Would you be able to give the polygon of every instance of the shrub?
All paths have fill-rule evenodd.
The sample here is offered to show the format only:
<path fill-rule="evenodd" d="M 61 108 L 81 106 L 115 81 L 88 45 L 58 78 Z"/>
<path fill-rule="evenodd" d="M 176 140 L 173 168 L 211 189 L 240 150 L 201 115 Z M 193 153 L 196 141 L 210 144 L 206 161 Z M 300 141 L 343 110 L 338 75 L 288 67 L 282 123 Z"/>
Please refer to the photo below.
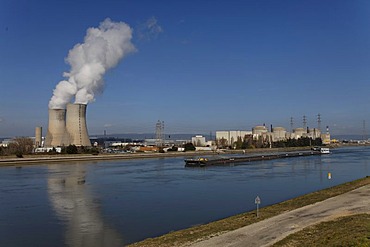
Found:
<path fill-rule="evenodd" d="M 195 147 L 192 143 L 188 142 L 190 143 L 186 143 L 184 146 L 184 152 L 189 151 L 194 151 L 197 149 Z"/>
<path fill-rule="evenodd" d="M 78 153 L 78 149 L 76 145 L 70 145 L 66 147 L 66 153 L 69 154 L 76 154 Z"/>

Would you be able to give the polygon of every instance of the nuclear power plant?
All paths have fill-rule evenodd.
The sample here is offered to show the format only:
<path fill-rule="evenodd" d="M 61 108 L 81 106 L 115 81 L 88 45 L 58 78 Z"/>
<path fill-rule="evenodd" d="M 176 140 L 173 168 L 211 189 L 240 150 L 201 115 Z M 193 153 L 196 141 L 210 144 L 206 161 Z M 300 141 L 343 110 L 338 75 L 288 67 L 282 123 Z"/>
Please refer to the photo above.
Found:
<path fill-rule="evenodd" d="M 132 33 L 132 29 L 126 24 L 122 22 L 112 22 L 108 17 L 96 28 L 91 28 L 87 29 L 84 43 L 79 43 L 72 48 L 68 53 L 66 60 L 71 65 L 71 70 L 67 73 L 63 74 L 65 78 L 58 83 L 49 102 L 49 118 L 48 129 L 44 144 L 45 148 L 68 146 L 70 144 L 78 146 L 91 146 L 86 123 L 86 107 L 88 103 L 94 101 L 96 94 L 101 93 L 104 85 L 104 74 L 109 70 L 116 66 L 123 57 L 130 53 L 136 51 L 135 46 L 131 43 Z M 72 104 L 70 103 L 73 99 L 77 103 Z M 97 67 L 102 69 L 96 69 Z"/>
<path fill-rule="evenodd" d="M 82 146 L 91 146 L 91 144 L 88 133 L 87 129 L 86 116 L 86 104 L 67 104 L 67 109 L 49 109 L 49 118 L 48 129 L 45 141 L 45 147 L 58 147 L 71 145 Z"/>

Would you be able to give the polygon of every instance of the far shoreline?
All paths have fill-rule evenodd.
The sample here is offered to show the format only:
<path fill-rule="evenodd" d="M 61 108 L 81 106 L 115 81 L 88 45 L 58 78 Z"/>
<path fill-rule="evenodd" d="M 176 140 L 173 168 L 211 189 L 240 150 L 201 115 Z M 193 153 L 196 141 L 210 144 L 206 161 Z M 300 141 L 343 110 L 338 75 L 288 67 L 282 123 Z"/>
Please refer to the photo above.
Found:
<path fill-rule="evenodd" d="M 84 162 L 95 161 L 124 160 L 143 159 L 160 158 L 183 157 L 206 156 L 212 156 L 232 154 L 247 154 L 249 155 L 261 153 L 282 152 L 301 151 L 308 150 L 312 147 L 288 147 L 286 148 L 258 148 L 254 149 L 232 150 L 220 150 L 219 152 L 213 151 L 197 151 L 177 152 L 155 153 L 136 153 L 114 154 L 109 154 L 101 153 L 97 155 L 89 154 L 36 154 L 26 155 L 22 158 L 17 158 L 15 155 L 11 156 L 0 156 L 0 167 L 5 166 L 10 166 L 33 165 L 48 163 L 62 162 L 62 163 L 74 161 Z M 326 146 L 332 149 L 340 147 L 346 147 L 367 146 L 369 145 L 350 144 L 352 145 L 340 145 L 332 145 Z"/>
<path fill-rule="evenodd" d="M 114 154 L 101 154 L 96 155 L 90 154 L 54 154 L 56 155 L 40 154 L 24 155 L 23 159 L 15 156 L 0 156 L 0 166 L 9 166 L 30 165 L 41 164 L 45 162 L 59 162 L 82 161 L 80 162 L 115 160 L 125 160 L 142 159 L 159 158 L 182 157 L 207 156 L 212 156 L 232 154 L 256 154 L 260 153 L 281 152 L 299 151 L 304 150 L 309 150 L 311 147 L 293 147 L 289 148 L 261 148 L 257 149 L 235 150 L 221 150 L 220 152 L 212 151 L 197 151 L 177 152 L 155 153 L 136 153 Z"/>

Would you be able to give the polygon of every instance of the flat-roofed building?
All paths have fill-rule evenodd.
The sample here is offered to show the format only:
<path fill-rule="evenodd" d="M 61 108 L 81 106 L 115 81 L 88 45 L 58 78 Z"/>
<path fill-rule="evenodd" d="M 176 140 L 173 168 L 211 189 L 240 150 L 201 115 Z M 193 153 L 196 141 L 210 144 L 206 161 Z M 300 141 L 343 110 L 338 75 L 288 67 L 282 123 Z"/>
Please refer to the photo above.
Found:
<path fill-rule="evenodd" d="M 196 135 L 195 137 L 192 137 L 192 142 L 194 146 L 196 146 L 201 147 L 206 146 L 206 140 L 204 136 L 200 135 Z"/>
<path fill-rule="evenodd" d="M 224 145 L 229 146 L 233 145 L 240 137 L 243 140 L 245 136 L 250 135 L 252 135 L 252 131 L 238 130 L 233 130 L 231 131 L 216 131 L 216 140 L 219 144 L 221 143 Z"/>

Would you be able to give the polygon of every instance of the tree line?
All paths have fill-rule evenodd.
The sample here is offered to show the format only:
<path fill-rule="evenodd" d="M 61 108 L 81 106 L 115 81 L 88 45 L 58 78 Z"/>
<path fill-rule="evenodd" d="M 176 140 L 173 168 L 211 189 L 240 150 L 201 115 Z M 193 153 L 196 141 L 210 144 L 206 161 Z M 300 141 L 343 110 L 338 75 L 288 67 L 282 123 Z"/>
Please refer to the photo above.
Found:
<path fill-rule="evenodd" d="M 32 139 L 31 138 L 23 137 L 20 137 L 13 139 L 6 147 L 0 146 L 0 155 L 3 156 L 11 155 L 15 155 L 20 158 L 22 158 L 24 154 L 25 155 L 33 154 L 34 152 L 34 143 Z M 65 146 L 61 147 L 61 154 L 98 154 L 99 150 L 95 147 L 87 147 L 81 146 L 77 147 L 76 145 L 67 145 L 69 146 Z M 55 148 L 54 148 L 47 152 L 49 154 L 57 154 L 57 152 Z"/>

